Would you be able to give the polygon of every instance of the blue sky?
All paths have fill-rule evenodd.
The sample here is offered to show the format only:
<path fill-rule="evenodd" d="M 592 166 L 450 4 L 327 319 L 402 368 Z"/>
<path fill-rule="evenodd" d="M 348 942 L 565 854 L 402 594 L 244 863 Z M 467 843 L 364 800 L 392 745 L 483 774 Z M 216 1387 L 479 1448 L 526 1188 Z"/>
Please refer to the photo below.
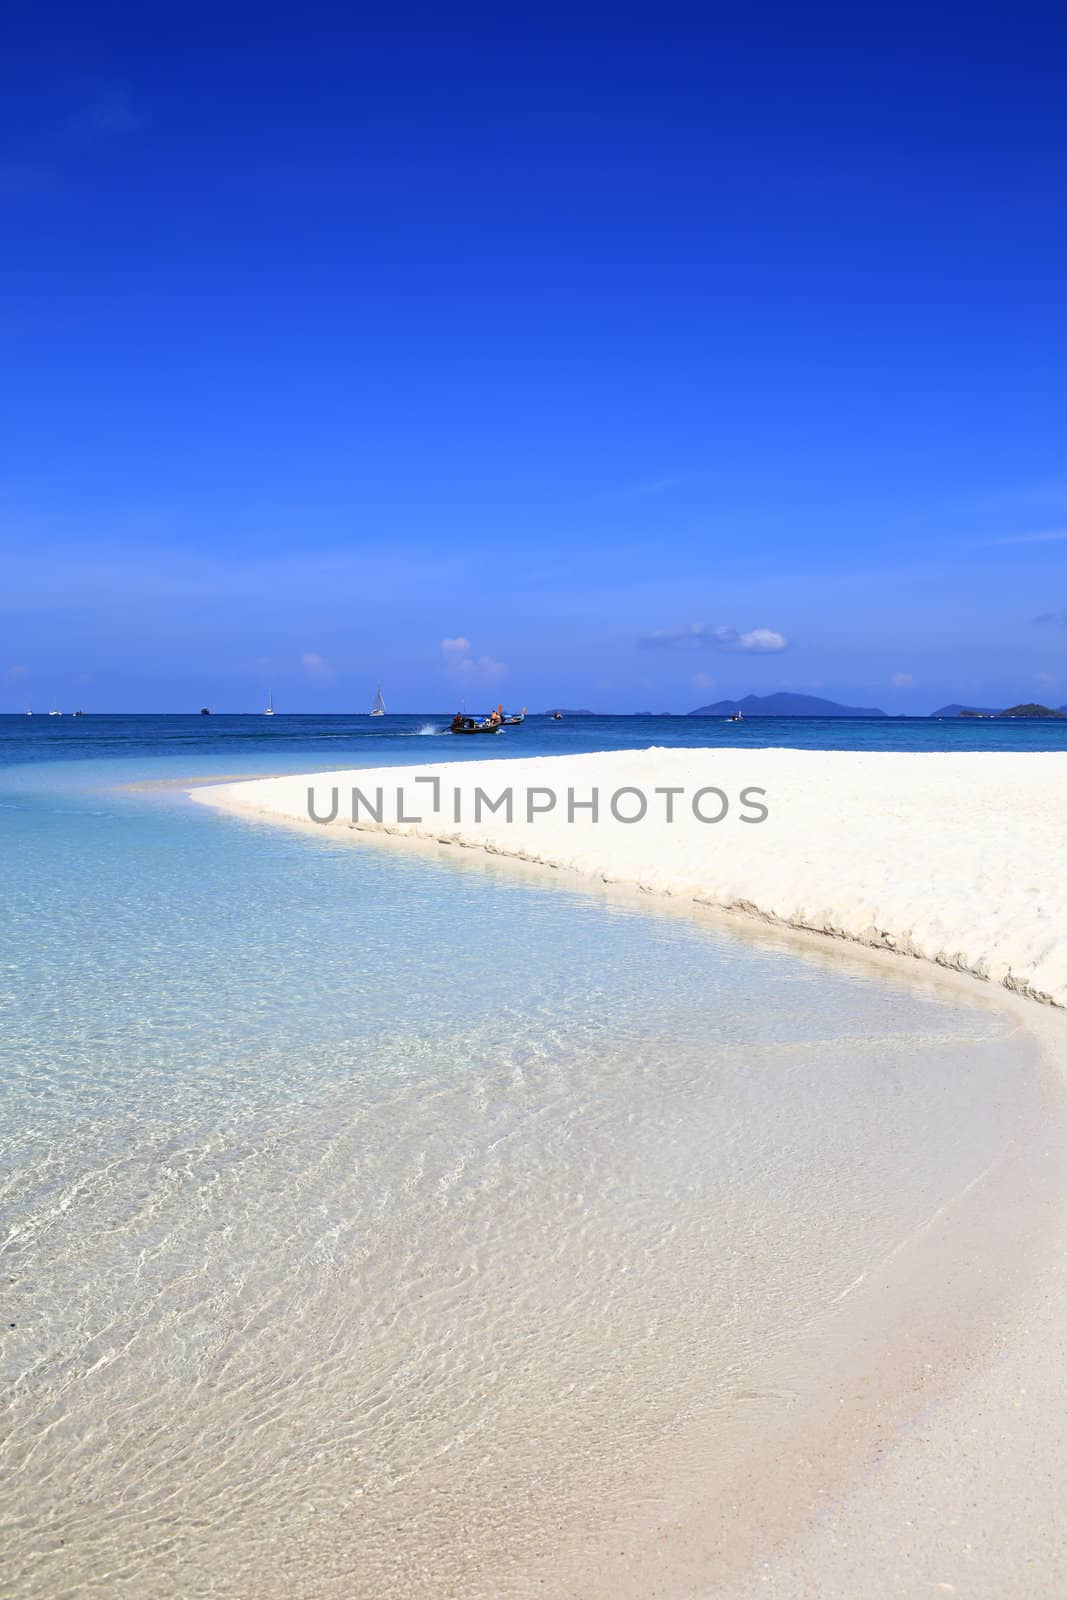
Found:
<path fill-rule="evenodd" d="M 1067 702 L 1066 27 L 1050 8 L 764 8 L 757 17 L 703 7 L 120 5 L 9 8 L 0 78 L 0 542 L 0 710 L 47 702 L 90 709 L 257 709 L 269 683 L 285 709 L 363 709 L 380 677 L 396 710 L 507 702 L 677 711 L 716 698 L 789 687 L 907 712 L 950 700 Z"/>

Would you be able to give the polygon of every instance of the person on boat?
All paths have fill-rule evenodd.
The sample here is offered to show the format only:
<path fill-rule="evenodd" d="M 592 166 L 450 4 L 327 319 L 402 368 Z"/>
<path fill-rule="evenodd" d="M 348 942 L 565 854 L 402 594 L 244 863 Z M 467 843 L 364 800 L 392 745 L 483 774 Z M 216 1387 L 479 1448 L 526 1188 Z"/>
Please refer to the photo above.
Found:
<path fill-rule="evenodd" d="M 497 708 L 490 713 L 487 719 L 488 725 L 493 727 L 497 726 L 501 723 L 503 714 L 502 711 L 502 702 Z"/>
<path fill-rule="evenodd" d="M 462 713 L 458 711 L 454 715 L 451 725 L 452 729 L 455 730 L 462 727 L 464 719 Z"/>

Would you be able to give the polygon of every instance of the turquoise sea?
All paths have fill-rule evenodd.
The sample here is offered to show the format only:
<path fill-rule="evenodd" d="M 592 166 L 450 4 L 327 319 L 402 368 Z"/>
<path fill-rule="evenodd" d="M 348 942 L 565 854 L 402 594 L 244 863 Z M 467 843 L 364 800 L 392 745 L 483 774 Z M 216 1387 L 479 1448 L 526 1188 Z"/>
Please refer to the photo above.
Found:
<path fill-rule="evenodd" d="M 562 1593 L 560 1571 L 589 1597 L 614 1592 L 581 1565 L 615 1516 L 637 1519 L 665 1445 L 713 1453 L 744 1424 L 763 1428 L 815 1376 L 798 1354 L 879 1263 L 898 1259 L 944 1207 L 977 1191 L 1006 1206 L 1005 1140 L 1024 1152 L 1061 1113 L 1057 1087 L 999 1011 L 905 972 L 874 973 L 826 951 L 552 884 L 239 821 L 187 803 L 184 779 L 425 760 L 443 718 L 287 717 L 0 718 L 0 1090 L 0 1591 L 15 1597 L 486 1596 Z M 740 729 L 689 718 L 532 720 L 495 740 L 440 739 L 438 760 L 726 740 L 839 748 L 1062 748 L 1062 724 L 749 723 Z M 780 1387 L 752 1386 L 772 1366 Z"/>

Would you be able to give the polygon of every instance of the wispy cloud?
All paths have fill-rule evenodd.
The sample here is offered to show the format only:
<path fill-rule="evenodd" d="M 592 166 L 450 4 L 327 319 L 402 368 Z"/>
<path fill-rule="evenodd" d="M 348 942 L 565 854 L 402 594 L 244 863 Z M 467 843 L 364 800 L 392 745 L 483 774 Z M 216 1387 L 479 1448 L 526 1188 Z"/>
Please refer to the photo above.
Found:
<path fill-rule="evenodd" d="M 458 682 L 474 684 L 490 683 L 507 675 L 507 666 L 488 655 L 473 656 L 470 641 L 462 636 L 441 639 L 441 647 L 446 672 Z"/>
<path fill-rule="evenodd" d="M 8 666 L 5 672 L 6 679 L 12 682 L 17 682 L 26 679 L 29 675 L 29 667 L 19 664 L 13 664 Z"/>
<path fill-rule="evenodd" d="M 82 103 L 69 120 L 70 131 L 83 137 L 99 139 L 125 135 L 135 132 L 144 125 L 144 117 L 137 108 L 128 85 L 120 81 L 100 78 L 86 80 Z"/>
<path fill-rule="evenodd" d="M 685 650 L 709 648 L 730 652 L 773 653 L 784 651 L 790 642 L 781 632 L 760 626 L 744 632 L 728 626 L 709 627 L 701 623 L 693 623 L 682 629 L 653 631 L 640 639 L 641 647 Z"/>
<path fill-rule="evenodd" d="M 1047 611 L 1039 614 L 1032 619 L 1034 625 L 1045 626 L 1062 626 L 1067 627 L 1067 610 L 1061 611 Z"/>
<path fill-rule="evenodd" d="M 588 497 L 590 503 L 613 502 L 622 502 L 656 496 L 670 491 L 686 482 L 688 474 L 666 474 L 644 481 L 627 484 L 595 493 Z"/>
<path fill-rule="evenodd" d="M 1067 541 L 1067 528 L 1028 532 L 982 540 L 983 544 L 988 547 L 1021 546 L 1025 545 L 1055 543 Z"/>
<path fill-rule="evenodd" d="M 641 646 L 647 648 L 664 648 L 681 649 L 706 647 L 711 641 L 709 631 L 705 625 L 695 623 L 679 630 L 657 630 L 642 636 L 640 640 Z"/>
<path fill-rule="evenodd" d="M 332 679 L 335 675 L 335 669 L 322 655 L 316 652 L 304 652 L 301 663 L 306 674 L 310 677 L 321 680 Z"/>
<path fill-rule="evenodd" d="M 652 480 L 634 485 L 620 492 L 624 495 L 638 497 L 660 494 L 681 485 L 685 480 L 684 474 L 668 474 Z"/>
<path fill-rule="evenodd" d="M 915 680 L 912 674 L 904 672 L 897 672 L 891 675 L 890 683 L 893 688 L 903 689 L 914 687 Z"/>
<path fill-rule="evenodd" d="M 55 187 L 55 174 L 45 166 L 31 163 L 10 162 L 0 164 L 0 201 L 13 201 L 29 200 L 48 193 Z"/>
<path fill-rule="evenodd" d="M 24 159 L 0 161 L 0 204 L 27 202 L 54 195 L 65 187 L 65 157 L 74 149 L 129 136 L 146 126 L 146 118 L 128 85 L 120 81 L 102 78 L 88 78 L 68 97 L 66 114 L 60 113 L 47 148 Z"/>

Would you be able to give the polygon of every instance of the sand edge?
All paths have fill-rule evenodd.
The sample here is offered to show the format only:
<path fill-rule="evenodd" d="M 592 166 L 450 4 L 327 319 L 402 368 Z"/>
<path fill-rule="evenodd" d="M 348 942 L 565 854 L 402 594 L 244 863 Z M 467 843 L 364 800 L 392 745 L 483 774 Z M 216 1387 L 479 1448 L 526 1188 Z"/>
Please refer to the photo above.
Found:
<path fill-rule="evenodd" d="M 1058 1008 L 1067 1007 L 1067 933 L 1057 934 L 1052 908 L 1067 906 L 1067 870 L 1050 847 L 1057 787 L 1067 784 L 1067 754 L 945 755 L 791 751 L 653 750 L 574 757 L 520 758 L 399 768 L 355 769 L 199 786 L 186 791 L 195 802 L 262 821 L 484 851 L 493 856 L 694 903 L 714 910 L 930 963 Z M 702 826 L 683 810 L 671 827 L 660 818 L 635 827 L 603 814 L 596 824 L 584 816 L 523 819 L 523 793 L 548 790 L 587 796 L 596 785 L 606 798 L 623 787 L 659 796 L 669 784 L 693 794 L 711 783 L 736 803 L 718 830 Z M 515 788 L 517 817 L 483 814 L 475 821 L 475 789 L 498 790 L 503 782 Z M 460 798 L 448 817 L 410 817 L 433 781 Z M 740 819 L 737 796 L 753 788 L 765 794 L 770 815 L 760 827 Z M 382 799 L 380 821 L 361 804 L 353 821 L 351 790 Z M 328 821 L 310 820 L 309 789 L 316 795 L 315 816 L 328 817 L 337 790 L 337 816 Z"/>

